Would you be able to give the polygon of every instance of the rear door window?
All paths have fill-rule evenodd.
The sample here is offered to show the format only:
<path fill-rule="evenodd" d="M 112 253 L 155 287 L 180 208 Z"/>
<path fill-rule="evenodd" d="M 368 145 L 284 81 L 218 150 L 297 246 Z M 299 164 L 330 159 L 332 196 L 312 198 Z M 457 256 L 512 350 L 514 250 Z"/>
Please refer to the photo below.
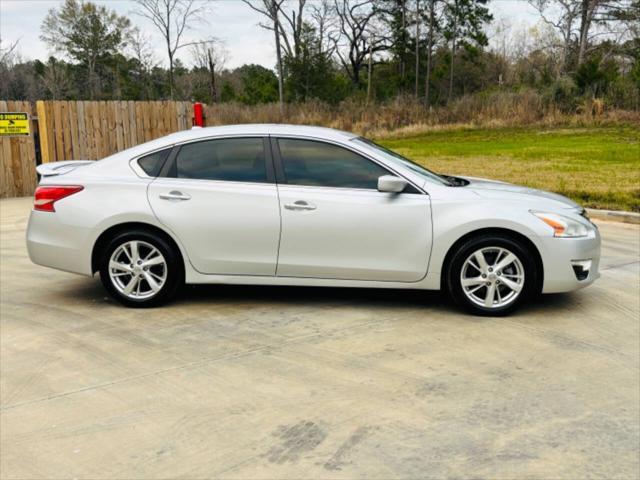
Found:
<path fill-rule="evenodd" d="M 267 173 L 263 139 L 257 138 L 233 138 L 210 140 L 186 144 L 180 147 L 170 176 L 189 179 L 247 182 L 267 182 Z"/>

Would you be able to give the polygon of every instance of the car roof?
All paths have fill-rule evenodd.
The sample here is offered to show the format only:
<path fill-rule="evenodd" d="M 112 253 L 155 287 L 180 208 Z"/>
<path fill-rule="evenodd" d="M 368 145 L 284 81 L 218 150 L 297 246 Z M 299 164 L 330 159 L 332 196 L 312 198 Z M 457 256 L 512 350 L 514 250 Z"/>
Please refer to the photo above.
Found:
<path fill-rule="evenodd" d="M 199 128 L 197 127 L 167 135 L 132 147 L 114 154 L 103 159 L 109 162 L 124 159 L 130 160 L 135 157 L 177 144 L 196 140 L 229 135 L 261 135 L 294 135 L 305 137 L 315 138 L 338 142 L 345 142 L 358 136 L 352 133 L 329 128 L 313 126 L 278 124 L 240 124 L 238 125 L 231 125 Z"/>
<path fill-rule="evenodd" d="M 296 135 L 314 137 L 344 141 L 358 136 L 352 133 L 324 127 L 301 125 L 277 124 L 239 124 L 237 125 L 231 125 L 208 127 L 200 128 L 196 127 L 189 130 L 178 132 L 164 137 L 172 143 L 186 141 L 214 136 L 225 135 Z"/>

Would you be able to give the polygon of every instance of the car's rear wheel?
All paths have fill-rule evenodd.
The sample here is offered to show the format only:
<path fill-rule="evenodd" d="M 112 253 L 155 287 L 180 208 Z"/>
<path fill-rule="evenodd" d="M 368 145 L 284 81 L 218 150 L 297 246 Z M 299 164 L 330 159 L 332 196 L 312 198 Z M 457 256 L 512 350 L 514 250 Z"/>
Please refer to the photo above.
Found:
<path fill-rule="evenodd" d="M 476 315 L 505 315 L 512 312 L 535 293 L 540 278 L 533 254 L 526 245 L 508 236 L 496 235 L 483 235 L 469 240 L 463 244 L 453 256 L 447 271 L 447 287 L 455 302 Z"/>
<path fill-rule="evenodd" d="M 119 233 L 108 242 L 102 253 L 100 264 L 100 274 L 102 282 L 105 287 L 113 297 L 125 305 L 132 307 L 149 307 L 161 305 L 172 298 L 183 281 L 183 274 L 179 257 L 172 245 L 160 236 L 143 230 Z"/>

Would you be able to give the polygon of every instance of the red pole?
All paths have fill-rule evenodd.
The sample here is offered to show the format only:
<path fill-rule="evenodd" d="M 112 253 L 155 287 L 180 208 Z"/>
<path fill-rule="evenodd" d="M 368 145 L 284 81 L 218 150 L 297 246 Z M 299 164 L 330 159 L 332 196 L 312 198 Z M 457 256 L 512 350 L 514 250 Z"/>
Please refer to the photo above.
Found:
<path fill-rule="evenodd" d="M 201 103 L 197 102 L 193 104 L 194 117 L 193 118 L 193 126 L 196 127 L 204 127 L 203 110 L 203 106 Z"/>

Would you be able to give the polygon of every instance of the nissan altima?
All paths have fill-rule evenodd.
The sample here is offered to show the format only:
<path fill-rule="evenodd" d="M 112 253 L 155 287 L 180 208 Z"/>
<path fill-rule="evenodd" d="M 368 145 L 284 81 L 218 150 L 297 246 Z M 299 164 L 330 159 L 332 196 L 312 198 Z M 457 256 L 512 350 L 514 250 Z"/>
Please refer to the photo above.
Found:
<path fill-rule="evenodd" d="M 37 166 L 41 179 L 37 189 L 27 231 L 28 253 L 36 264 L 89 276 L 98 272 L 107 291 L 122 304 L 132 307 L 158 306 L 171 299 L 182 285 L 207 283 L 421 289 L 446 291 L 459 305 L 478 315 L 504 315 L 541 293 L 567 292 L 589 285 L 599 276 L 600 235 L 581 207 L 564 196 L 496 181 L 437 174 L 358 135 L 326 128 L 282 125 L 240 125 L 186 130 L 120 152 L 98 161 L 62 161 Z"/>

